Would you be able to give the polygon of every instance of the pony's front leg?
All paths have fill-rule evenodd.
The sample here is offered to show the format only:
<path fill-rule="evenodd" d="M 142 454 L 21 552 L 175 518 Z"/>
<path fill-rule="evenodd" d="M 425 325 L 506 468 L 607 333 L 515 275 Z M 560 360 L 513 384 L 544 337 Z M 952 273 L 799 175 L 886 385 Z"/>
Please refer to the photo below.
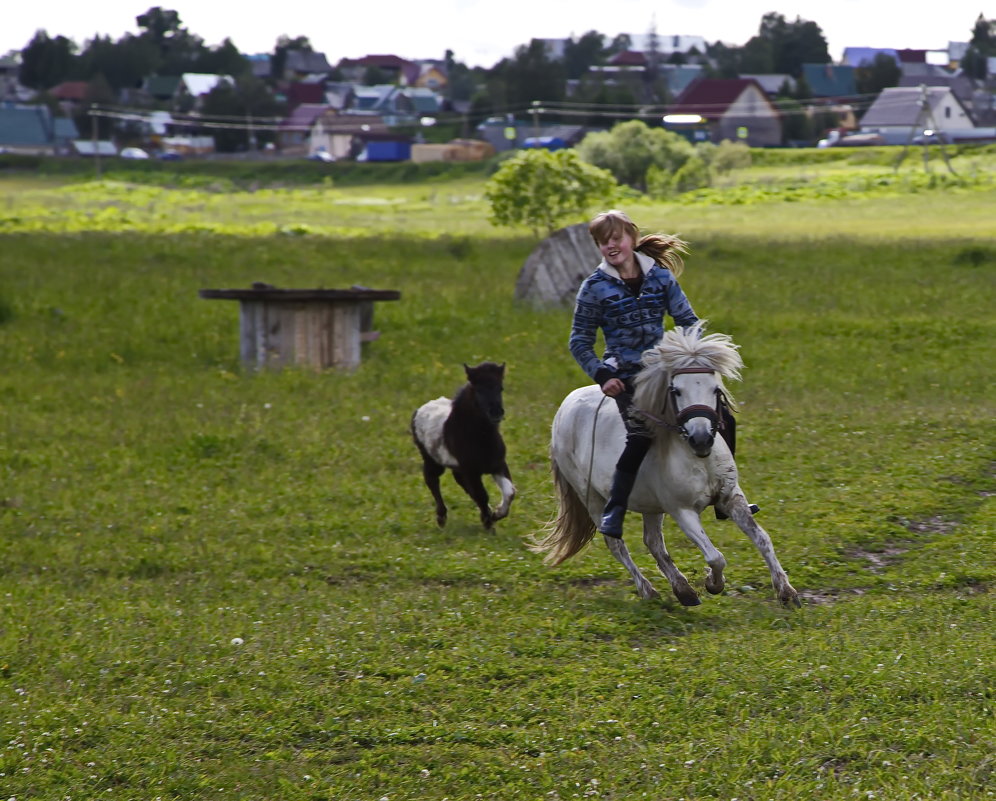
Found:
<path fill-rule="evenodd" d="M 493 474 L 492 478 L 500 491 L 502 496 L 501 504 L 493 510 L 493 520 L 497 521 L 507 517 L 512 501 L 516 494 L 516 489 L 510 478 L 510 474 L 506 464 L 502 473 Z"/>
<path fill-rule="evenodd" d="M 728 505 L 730 516 L 737 526 L 752 540 L 768 567 L 771 576 L 773 587 L 780 602 L 784 605 L 801 606 L 797 591 L 792 586 L 774 551 L 773 544 L 769 535 L 756 521 L 751 513 L 743 493 L 737 491 Z"/>
<path fill-rule="evenodd" d="M 645 577 L 633 561 L 623 540 L 618 538 L 602 535 L 610 551 L 615 557 L 628 571 L 635 582 L 638 594 L 644 600 L 659 598 L 659 594 L 653 586 Z"/>
<path fill-rule="evenodd" d="M 677 568 L 669 554 L 663 539 L 662 528 L 663 514 L 643 514 L 643 538 L 646 546 L 655 559 L 661 572 L 668 580 L 674 594 L 682 605 L 687 606 L 699 605 L 701 601 L 683 573 Z"/>
<path fill-rule="evenodd" d="M 479 508 L 481 521 L 484 528 L 490 530 L 495 522 L 495 518 L 490 508 L 488 495 L 482 481 L 482 476 L 478 474 L 468 475 L 453 469 L 454 476 L 459 484 Z"/>
<path fill-rule="evenodd" d="M 723 555 L 713 544 L 704 530 L 701 521 L 700 514 L 691 508 L 682 508 L 673 515 L 676 522 L 689 539 L 700 549 L 707 564 L 707 568 L 705 576 L 705 588 L 712 594 L 719 594 L 725 589 L 725 579 L 723 573 L 727 564 Z"/>

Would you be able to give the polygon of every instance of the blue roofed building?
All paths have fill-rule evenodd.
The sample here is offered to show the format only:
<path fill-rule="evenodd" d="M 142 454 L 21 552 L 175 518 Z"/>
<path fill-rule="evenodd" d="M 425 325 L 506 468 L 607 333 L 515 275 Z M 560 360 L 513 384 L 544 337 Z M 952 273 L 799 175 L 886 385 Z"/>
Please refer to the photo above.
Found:
<path fill-rule="evenodd" d="M 72 142 L 80 137 L 75 122 L 69 118 L 53 117 L 49 109 L 42 105 L 21 105 L 10 107 L 0 107 L 0 149 L 6 152 L 33 155 L 60 155 L 73 153 Z"/>
<path fill-rule="evenodd" d="M 856 95 L 855 66 L 817 63 L 803 63 L 802 68 L 802 74 L 810 89 L 811 97 L 816 98 L 844 98 Z"/>

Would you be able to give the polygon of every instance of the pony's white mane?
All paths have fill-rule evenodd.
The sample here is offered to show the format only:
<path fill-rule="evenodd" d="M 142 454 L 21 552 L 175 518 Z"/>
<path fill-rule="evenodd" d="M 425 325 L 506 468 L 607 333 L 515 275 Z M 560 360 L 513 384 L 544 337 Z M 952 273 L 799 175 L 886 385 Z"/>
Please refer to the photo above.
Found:
<path fill-rule="evenodd" d="M 740 380 L 740 371 L 744 365 L 736 344 L 729 335 L 720 333 L 703 334 L 707 321 L 700 320 L 691 326 L 674 328 L 665 332 L 660 341 L 642 354 L 641 362 L 644 368 L 635 378 L 635 404 L 642 409 L 663 409 L 672 370 L 692 367 L 702 367 L 716 371 L 720 377 L 720 384 L 732 408 L 733 400 L 723 384 L 721 379 Z"/>

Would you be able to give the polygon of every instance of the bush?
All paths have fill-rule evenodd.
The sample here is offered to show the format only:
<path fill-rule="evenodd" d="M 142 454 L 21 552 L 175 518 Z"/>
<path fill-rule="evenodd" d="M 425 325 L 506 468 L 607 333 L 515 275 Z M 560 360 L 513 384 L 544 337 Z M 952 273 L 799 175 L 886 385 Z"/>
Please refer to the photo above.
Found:
<path fill-rule="evenodd" d="M 569 221 L 577 221 L 593 209 L 612 205 L 618 195 L 618 186 L 610 172 L 585 163 L 574 150 L 562 150 L 554 153 L 544 150 L 523 150 L 502 164 L 486 185 L 485 196 L 491 204 L 491 223 L 501 226 L 524 225 L 530 227 L 536 236 L 543 229 L 550 233 Z"/>
<path fill-rule="evenodd" d="M 680 168 L 695 152 L 693 146 L 680 135 L 660 128 L 651 128 L 641 121 L 631 120 L 614 126 L 610 131 L 588 134 L 577 147 L 578 153 L 586 162 L 610 171 L 618 182 L 631 186 L 641 191 L 647 191 L 647 174 L 652 165 L 671 173 Z"/>
<path fill-rule="evenodd" d="M 674 190 L 678 193 L 682 193 L 709 186 L 712 182 L 708 166 L 700 157 L 694 156 L 675 172 L 673 179 Z"/>
<path fill-rule="evenodd" d="M 721 174 L 737 169 L 749 167 L 752 163 L 751 150 L 745 143 L 723 140 L 714 150 L 710 164 L 714 171 Z"/>

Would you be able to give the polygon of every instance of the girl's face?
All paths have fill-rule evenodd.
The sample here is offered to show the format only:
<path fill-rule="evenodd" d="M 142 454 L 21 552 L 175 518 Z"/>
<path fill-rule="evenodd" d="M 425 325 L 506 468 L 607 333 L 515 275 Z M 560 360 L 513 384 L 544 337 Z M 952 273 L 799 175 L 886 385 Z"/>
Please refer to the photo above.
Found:
<path fill-rule="evenodd" d="M 629 266 L 634 262 L 634 243 L 630 234 L 623 231 L 615 231 L 610 234 L 609 238 L 599 244 L 599 249 L 606 263 L 617 269 Z"/>

